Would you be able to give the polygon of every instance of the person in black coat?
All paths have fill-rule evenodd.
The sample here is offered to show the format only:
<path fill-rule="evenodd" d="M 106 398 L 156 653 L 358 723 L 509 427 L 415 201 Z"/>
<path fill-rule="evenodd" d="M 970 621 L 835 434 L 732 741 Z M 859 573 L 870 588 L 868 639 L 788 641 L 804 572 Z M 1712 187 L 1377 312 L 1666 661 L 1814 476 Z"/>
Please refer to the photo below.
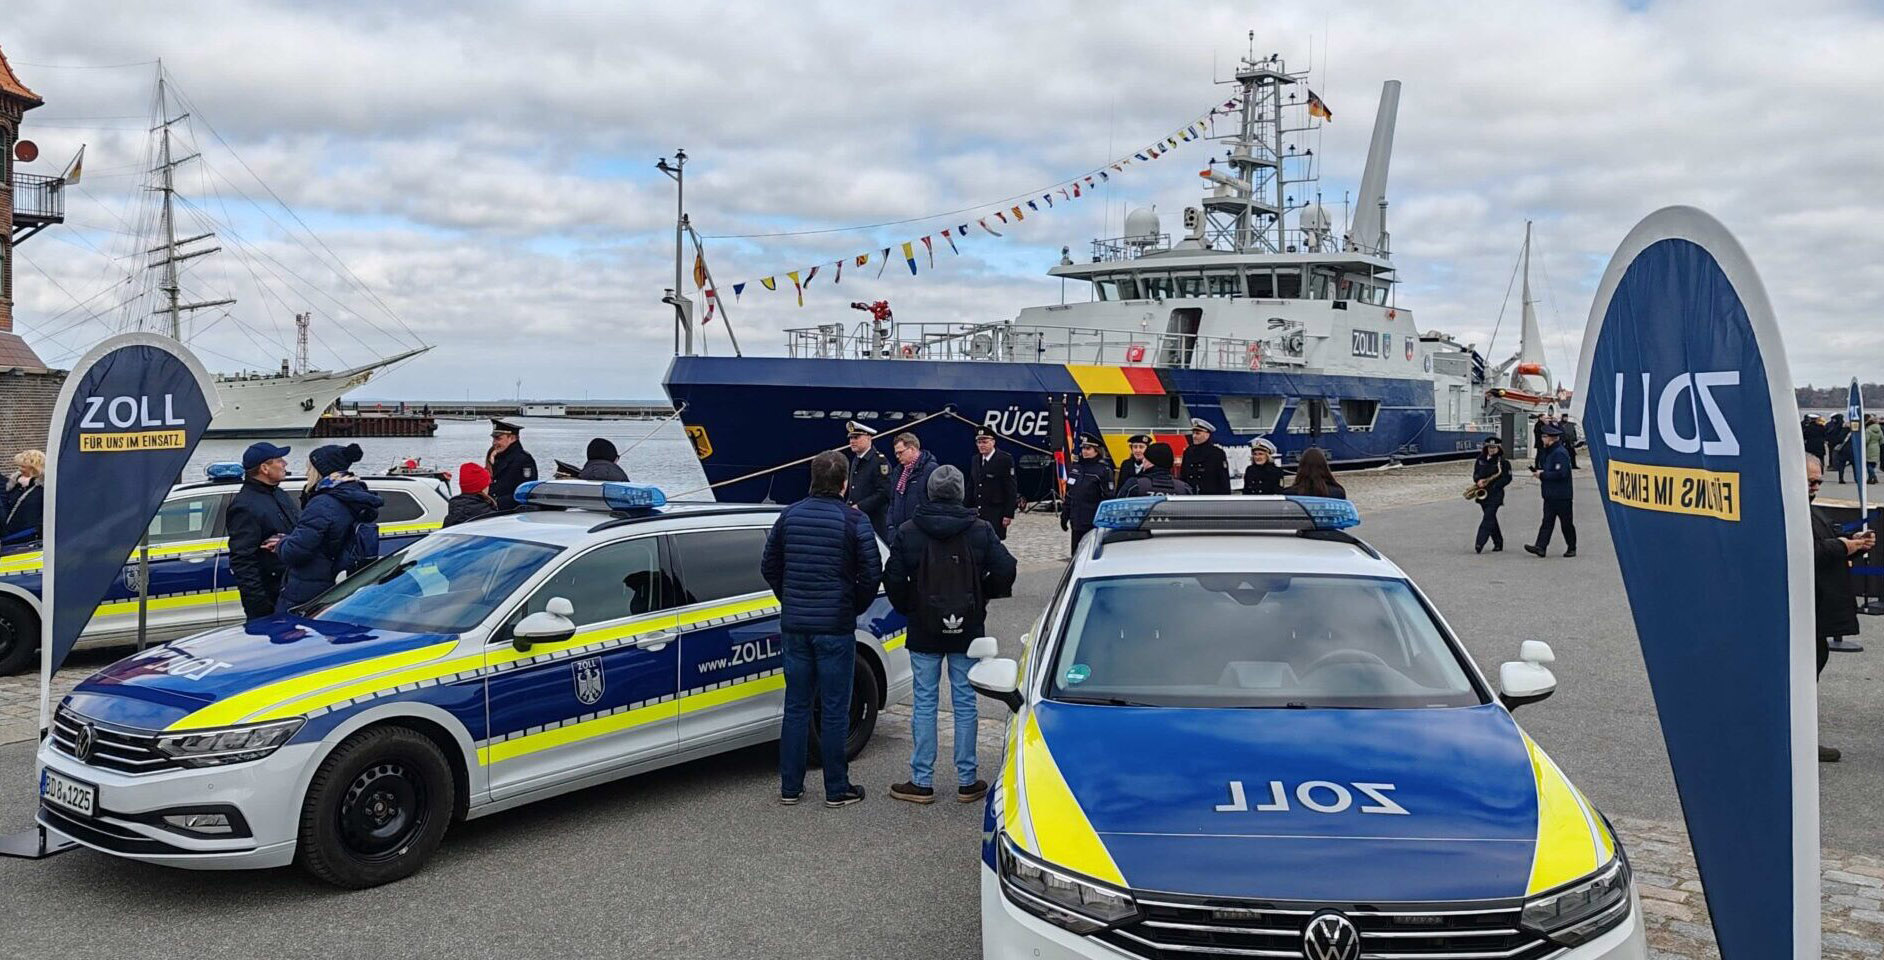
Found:
<path fill-rule="evenodd" d="M 486 458 L 486 466 L 492 475 L 490 494 L 501 511 L 515 510 L 517 504 L 513 494 L 521 484 L 538 479 L 537 461 L 520 445 L 520 427 L 500 419 L 492 418 L 492 443 Z"/>
<path fill-rule="evenodd" d="M 383 499 L 368 490 L 358 478 L 343 472 L 333 472 L 319 481 L 303 509 L 294 528 L 279 542 L 276 551 L 285 567 L 285 576 L 276 612 L 285 612 L 312 599 L 334 585 L 343 568 L 344 555 L 356 524 L 376 522 Z M 334 448 L 318 448 L 313 458 L 318 466 L 320 451 Z"/>
<path fill-rule="evenodd" d="M 605 438 L 595 438 L 588 442 L 586 450 L 586 462 L 577 475 L 578 479 L 594 481 L 609 481 L 626 482 L 630 478 L 618 464 L 619 454 L 614 444 Z"/>
<path fill-rule="evenodd" d="M 898 465 L 891 470 L 886 515 L 887 529 L 894 530 L 913 517 L 917 509 L 927 501 L 927 485 L 929 477 L 939 465 L 933 455 L 921 449 L 920 441 L 913 433 L 905 432 L 895 436 L 893 447 Z"/>
<path fill-rule="evenodd" d="M 1853 556 L 1872 550 L 1876 544 L 1876 533 L 1868 529 L 1854 537 L 1841 537 L 1837 526 L 1812 506 L 1809 510 L 1812 529 L 1813 545 L 1816 655 L 1817 672 L 1822 672 L 1834 643 L 1844 650 L 1863 650 L 1861 645 L 1840 642 L 1840 638 L 1856 635 L 1860 631 L 1855 594 L 1851 583 L 1850 566 Z M 1807 458 L 1806 467 L 1809 499 L 1815 499 L 1822 483 L 1823 467 L 1816 459 Z M 1837 762 L 1842 754 L 1835 747 L 1819 746 L 1820 762 Z"/>
<path fill-rule="evenodd" d="M 1806 451 L 1820 461 L 1822 467 L 1826 454 L 1826 446 L 1827 432 L 1824 422 L 1814 414 L 1806 419 L 1802 428 L 1803 432 L 1804 444 Z"/>
<path fill-rule="evenodd" d="M 1015 515 L 1018 503 L 1018 489 L 1012 455 L 995 448 L 996 434 L 991 428 L 984 426 L 977 429 L 975 444 L 977 453 L 970 466 L 970 478 L 965 505 L 975 509 L 981 518 L 989 523 L 998 538 L 1004 540 Z"/>
<path fill-rule="evenodd" d="M 1540 490 L 1543 503 L 1543 516 L 1536 542 L 1524 545 L 1526 551 L 1538 557 L 1546 557 L 1554 523 L 1560 522 L 1566 546 L 1563 556 L 1567 558 L 1576 556 L 1576 532 L 1572 515 L 1573 497 L 1572 471 L 1568 454 L 1562 443 L 1562 430 L 1551 422 L 1543 427 L 1543 445 L 1539 466 L 1531 470 L 1540 482 Z"/>
<path fill-rule="evenodd" d="M 458 479 L 460 492 L 449 498 L 442 526 L 449 527 L 499 513 L 496 503 L 489 494 L 490 474 L 481 464 L 468 462 L 460 465 Z"/>
<path fill-rule="evenodd" d="M 1176 458 L 1169 444 L 1156 442 L 1149 445 L 1146 453 L 1147 469 L 1137 475 L 1129 484 L 1121 485 L 1116 493 L 1118 497 L 1136 497 L 1162 494 L 1167 496 L 1192 494 L 1193 490 L 1187 483 L 1173 476 L 1172 469 Z"/>
<path fill-rule="evenodd" d="M 295 528 L 301 511 L 296 499 L 280 487 L 288 472 L 286 457 L 291 449 L 259 441 L 247 448 L 243 456 L 244 479 L 239 490 L 230 499 L 225 513 L 230 567 L 241 600 L 245 621 L 271 616 L 276 610 L 285 575 L 285 567 L 277 552 L 278 544 Z"/>
<path fill-rule="evenodd" d="M 1113 474 L 1110 466 L 1100 456 L 1098 437 L 1082 433 L 1079 438 L 1079 458 L 1068 471 L 1066 495 L 1062 502 L 1060 520 L 1062 530 L 1071 530 L 1071 542 L 1075 552 L 1084 535 L 1093 528 L 1095 515 L 1100 503 L 1113 496 Z"/>
<path fill-rule="evenodd" d="M 1475 462 L 1473 470 L 1473 484 L 1485 493 L 1477 500 L 1483 515 L 1475 539 L 1475 552 L 1482 553 L 1487 541 L 1492 544 L 1494 553 L 1502 551 L 1504 546 L 1502 532 L 1497 519 L 1497 512 L 1504 502 L 1505 491 L 1513 479 L 1512 469 L 1502 450 L 1501 438 L 1489 435 L 1483 442 L 1481 453 Z"/>
<path fill-rule="evenodd" d="M 1243 495 L 1281 495 L 1284 491 L 1285 471 L 1277 460 L 1276 446 L 1270 441 L 1259 437 L 1251 443 L 1251 461 L 1243 476 Z"/>
<path fill-rule="evenodd" d="M 1312 446 L 1305 449 L 1298 459 L 1296 474 L 1284 492 L 1289 495 L 1308 496 L 1339 499 L 1348 499 L 1344 487 L 1335 478 L 1324 451 L 1318 447 Z"/>
<path fill-rule="evenodd" d="M 1200 418 L 1192 418 L 1191 423 L 1191 441 L 1183 457 L 1181 478 L 1198 494 L 1229 495 L 1231 491 L 1226 453 L 1212 439 L 1214 428 L 1212 424 Z"/>
<path fill-rule="evenodd" d="M 1568 455 L 1572 470 L 1579 469 L 1578 458 L 1578 448 L 1582 442 L 1579 430 L 1572 417 L 1567 414 L 1558 418 L 1558 425 L 1562 432 L 1562 443 Z"/>
<path fill-rule="evenodd" d="M 1128 440 L 1129 457 L 1117 468 L 1115 489 L 1123 491 L 1129 482 L 1152 468 L 1146 457 L 1147 452 L 1153 440 L 1151 436 L 1143 434 L 1134 434 Z"/>
<path fill-rule="evenodd" d="M 890 476 L 892 467 L 887 458 L 873 446 L 877 431 L 854 420 L 847 424 L 848 444 L 845 454 L 848 464 L 848 482 L 845 494 L 846 501 L 856 506 L 868 517 L 880 537 L 887 539 L 893 531 L 887 522 L 891 487 Z"/>
<path fill-rule="evenodd" d="M 1554 414 L 1548 412 L 1541 415 L 1533 421 L 1532 431 L 1533 435 L 1533 469 L 1541 466 L 1545 450 L 1544 435 L 1545 428 L 1552 425 L 1555 419 Z"/>
<path fill-rule="evenodd" d="M 37 450 L 24 450 L 14 456 L 13 460 L 17 473 L 7 481 L 4 492 L 0 494 L 0 543 L 27 543 L 42 539 L 44 492 L 45 454 Z"/>

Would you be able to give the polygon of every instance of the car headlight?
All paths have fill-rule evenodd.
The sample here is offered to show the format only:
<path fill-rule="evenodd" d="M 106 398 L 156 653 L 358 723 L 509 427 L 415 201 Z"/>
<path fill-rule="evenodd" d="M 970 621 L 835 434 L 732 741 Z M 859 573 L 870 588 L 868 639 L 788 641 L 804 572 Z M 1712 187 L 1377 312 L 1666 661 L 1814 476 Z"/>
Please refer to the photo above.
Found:
<path fill-rule="evenodd" d="M 251 761 L 266 757 L 290 740 L 306 721 L 305 716 L 257 724 L 207 729 L 160 735 L 155 745 L 159 752 L 187 767 L 202 767 Z"/>
<path fill-rule="evenodd" d="M 1564 946 L 1580 945 L 1613 928 L 1628 916 L 1631 908 L 1631 875 L 1627 860 L 1619 853 L 1607 866 L 1584 878 L 1527 900 L 1522 913 L 1522 924 Z"/>
<path fill-rule="evenodd" d="M 1091 934 L 1138 916 L 1138 908 L 1132 897 L 1126 892 L 1054 866 L 1021 850 L 1003 831 L 998 837 L 998 865 L 1003 889 L 1010 901 L 1040 918 L 1078 934 Z"/>

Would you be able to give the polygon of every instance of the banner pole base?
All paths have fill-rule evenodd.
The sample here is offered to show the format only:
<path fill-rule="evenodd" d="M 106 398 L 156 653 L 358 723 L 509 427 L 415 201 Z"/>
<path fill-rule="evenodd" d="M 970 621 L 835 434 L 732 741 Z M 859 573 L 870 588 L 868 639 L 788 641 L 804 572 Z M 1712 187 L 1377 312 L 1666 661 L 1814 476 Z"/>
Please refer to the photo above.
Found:
<path fill-rule="evenodd" d="M 12 834 L 0 835 L 0 857 L 34 860 L 46 859 L 78 847 L 77 842 L 36 823 L 33 829 Z"/>

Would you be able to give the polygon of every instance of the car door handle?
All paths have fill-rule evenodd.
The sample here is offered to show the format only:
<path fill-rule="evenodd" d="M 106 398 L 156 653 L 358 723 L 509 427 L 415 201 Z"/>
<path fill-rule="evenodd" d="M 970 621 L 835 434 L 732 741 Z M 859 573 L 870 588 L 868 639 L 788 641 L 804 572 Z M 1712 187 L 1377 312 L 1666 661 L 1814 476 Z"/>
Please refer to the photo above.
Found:
<path fill-rule="evenodd" d="M 642 637 L 633 644 L 639 648 L 654 652 L 662 650 L 678 636 L 674 632 L 662 632 Z"/>
<path fill-rule="evenodd" d="M 211 557 L 204 555 L 197 555 L 193 556 L 188 556 L 184 558 L 187 563 L 198 564 L 208 561 Z"/>

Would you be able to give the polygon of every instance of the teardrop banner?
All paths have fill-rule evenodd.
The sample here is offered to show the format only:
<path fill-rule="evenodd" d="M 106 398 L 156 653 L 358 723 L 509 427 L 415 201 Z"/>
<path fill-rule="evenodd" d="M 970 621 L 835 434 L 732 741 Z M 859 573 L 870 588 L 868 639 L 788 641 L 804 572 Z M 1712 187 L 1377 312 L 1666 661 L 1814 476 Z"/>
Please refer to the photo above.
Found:
<path fill-rule="evenodd" d="M 1751 261 L 1730 231 L 1702 210 L 1672 206 L 1649 215 L 1626 236 L 1603 275 L 1585 331 L 1576 398 L 1685 818 L 1723 960 L 1819 957 L 1819 839 L 1813 587 L 1805 461 L 1791 376 L 1770 302 Z"/>

